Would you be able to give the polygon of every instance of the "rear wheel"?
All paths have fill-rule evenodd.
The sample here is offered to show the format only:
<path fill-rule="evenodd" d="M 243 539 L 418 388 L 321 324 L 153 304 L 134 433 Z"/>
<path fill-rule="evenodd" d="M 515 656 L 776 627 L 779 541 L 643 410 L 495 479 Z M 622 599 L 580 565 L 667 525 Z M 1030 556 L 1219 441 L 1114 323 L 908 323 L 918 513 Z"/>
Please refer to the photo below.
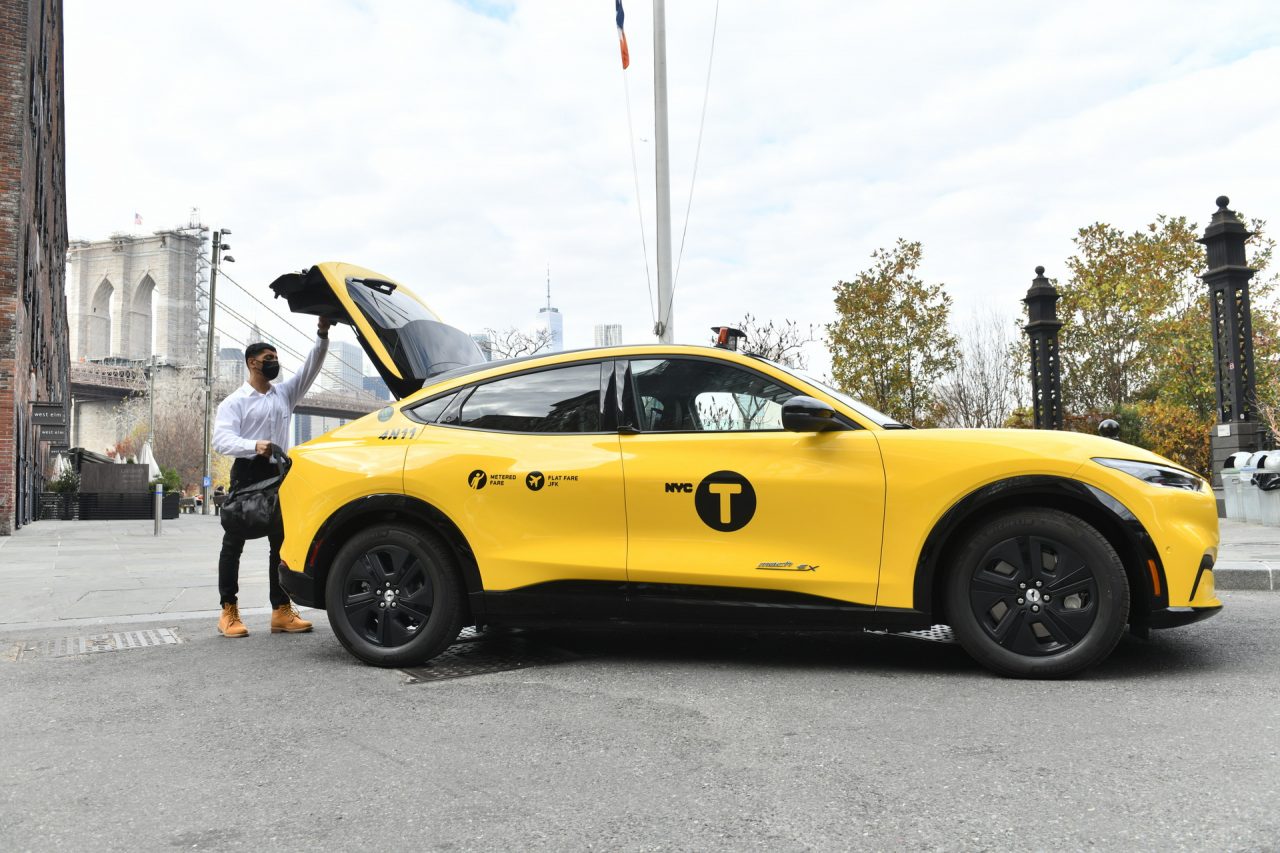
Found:
<path fill-rule="evenodd" d="M 365 530 L 348 541 L 337 553 L 326 581 L 326 608 L 331 626 L 341 643 L 360 660 L 376 666 L 391 667 L 418 665 L 435 656 L 457 638 L 463 619 L 463 600 L 456 560 L 451 550 L 436 536 L 408 525 L 390 524 Z"/>
<path fill-rule="evenodd" d="M 952 627 L 961 644 L 979 663 L 1001 674 L 1017 677 L 1060 677 L 1077 673 L 1106 659 L 1121 638 L 1128 615 L 1129 589 L 1124 567 L 1113 547 L 1097 530 L 1079 518 L 1057 510 L 1039 509 L 1014 512 L 1000 517 L 976 531 L 960 549 L 947 582 L 947 606 Z"/>

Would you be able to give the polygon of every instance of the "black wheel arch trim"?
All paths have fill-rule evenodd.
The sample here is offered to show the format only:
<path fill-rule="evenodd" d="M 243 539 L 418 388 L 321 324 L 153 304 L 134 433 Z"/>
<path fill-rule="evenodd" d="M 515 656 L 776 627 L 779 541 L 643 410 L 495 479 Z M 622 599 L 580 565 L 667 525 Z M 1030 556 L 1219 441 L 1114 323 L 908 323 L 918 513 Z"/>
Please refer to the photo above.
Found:
<path fill-rule="evenodd" d="M 937 605 L 942 601 L 939 585 L 945 576 L 941 563 L 949 549 L 959 542 L 969 527 L 992 513 L 1003 509 L 1042 506 L 1072 513 L 1094 526 L 1116 548 L 1129 576 L 1132 588 L 1130 621 L 1140 625 L 1149 624 L 1151 613 L 1168 608 L 1168 586 L 1162 562 L 1154 541 L 1139 519 L 1121 502 L 1101 489 L 1070 478 L 1050 475 L 1024 475 L 997 481 L 971 492 L 948 509 L 930 532 L 918 558 L 913 589 L 913 610 L 932 614 L 936 620 L 942 616 Z"/>
<path fill-rule="evenodd" d="M 425 527 L 441 536 L 456 554 L 471 615 L 478 622 L 484 620 L 483 587 L 480 572 L 471 547 L 459 528 L 445 513 L 430 503 L 404 494 L 385 493 L 365 496 L 349 502 L 330 515 L 317 531 L 308 547 L 303 573 L 311 578 L 317 601 L 311 606 L 324 607 L 324 593 L 328 572 L 335 556 L 346 540 L 345 532 L 357 525 L 361 528 L 374 524 L 406 520 Z"/>

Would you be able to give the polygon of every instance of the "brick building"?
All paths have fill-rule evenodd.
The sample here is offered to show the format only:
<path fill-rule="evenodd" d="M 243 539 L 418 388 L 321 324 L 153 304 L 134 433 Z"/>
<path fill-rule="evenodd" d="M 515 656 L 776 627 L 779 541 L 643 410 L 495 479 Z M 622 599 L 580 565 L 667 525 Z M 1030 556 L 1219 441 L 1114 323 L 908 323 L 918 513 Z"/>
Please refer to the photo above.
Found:
<path fill-rule="evenodd" d="M 33 423 L 33 416 L 46 417 L 69 402 L 68 369 L 68 329 L 64 292 L 65 258 L 68 245 L 65 200 L 63 97 L 63 21 L 61 0 L 0 0 L 0 535 L 6 535 L 36 517 L 38 496 L 51 472 L 51 448 L 65 439 L 56 438 L 56 416 L 47 428 Z"/>

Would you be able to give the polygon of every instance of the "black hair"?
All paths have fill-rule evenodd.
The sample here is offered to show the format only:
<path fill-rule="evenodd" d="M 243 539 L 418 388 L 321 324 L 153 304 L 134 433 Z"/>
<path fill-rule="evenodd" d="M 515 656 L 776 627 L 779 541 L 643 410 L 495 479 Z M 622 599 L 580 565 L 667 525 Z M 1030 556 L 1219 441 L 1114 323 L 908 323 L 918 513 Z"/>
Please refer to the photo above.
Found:
<path fill-rule="evenodd" d="M 246 362 L 266 351 L 276 352 L 276 347 L 271 344 L 263 342 L 250 344 L 246 349 L 244 357 Z"/>

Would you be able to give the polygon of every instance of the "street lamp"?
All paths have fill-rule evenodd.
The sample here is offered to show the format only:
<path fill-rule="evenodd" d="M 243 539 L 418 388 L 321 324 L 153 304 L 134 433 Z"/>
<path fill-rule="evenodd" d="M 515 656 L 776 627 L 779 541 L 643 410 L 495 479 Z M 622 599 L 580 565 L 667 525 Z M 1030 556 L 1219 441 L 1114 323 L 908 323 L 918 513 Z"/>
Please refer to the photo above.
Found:
<path fill-rule="evenodd" d="M 153 456 L 155 452 L 154 438 L 155 432 L 155 375 L 157 367 L 157 356 L 152 354 L 150 361 L 144 365 L 144 375 L 148 382 L 149 419 L 148 430 L 148 438 Z"/>
<path fill-rule="evenodd" d="M 214 364 L 214 341 L 217 275 L 221 261 L 234 262 L 234 258 L 229 254 L 223 257 L 221 253 L 231 248 L 229 244 L 224 243 L 222 238 L 232 232 L 224 228 L 213 232 L 213 254 L 210 277 L 208 323 L 206 353 L 206 375 L 204 425 L 204 470 L 202 482 L 202 500 L 203 514 L 208 515 L 211 511 L 210 491 L 211 479 L 211 441 L 213 408 Z"/>

